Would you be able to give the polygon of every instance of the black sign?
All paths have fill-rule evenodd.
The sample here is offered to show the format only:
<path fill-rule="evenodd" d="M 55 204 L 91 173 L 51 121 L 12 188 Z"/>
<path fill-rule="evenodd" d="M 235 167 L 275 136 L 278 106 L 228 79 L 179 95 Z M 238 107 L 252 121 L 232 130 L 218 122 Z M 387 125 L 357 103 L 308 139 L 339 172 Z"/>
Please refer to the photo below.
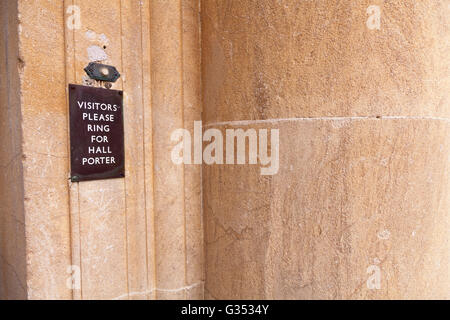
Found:
<path fill-rule="evenodd" d="M 124 137 L 123 114 L 123 92 L 121 91 L 69 84 L 70 126 L 71 162 L 71 181 L 74 182 L 82 181 L 124 177 Z"/>

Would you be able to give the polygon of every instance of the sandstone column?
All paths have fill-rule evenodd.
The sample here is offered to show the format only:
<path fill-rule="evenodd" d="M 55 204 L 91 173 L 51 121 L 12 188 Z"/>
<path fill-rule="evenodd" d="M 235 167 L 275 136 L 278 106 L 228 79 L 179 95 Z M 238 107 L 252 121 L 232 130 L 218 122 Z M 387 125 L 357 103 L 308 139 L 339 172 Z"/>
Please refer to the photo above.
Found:
<path fill-rule="evenodd" d="M 448 28 L 449 9 L 446 1 L 391 0 L 349 1 L 222 1 L 204 0 L 202 7 L 203 120 L 205 126 L 220 128 L 278 128 L 280 137 L 280 169 L 275 176 L 261 176 L 258 165 L 203 165 L 203 180 L 206 250 L 206 298 L 344 299 L 353 298 L 450 298 L 450 211 L 449 158 L 450 154 Z"/>

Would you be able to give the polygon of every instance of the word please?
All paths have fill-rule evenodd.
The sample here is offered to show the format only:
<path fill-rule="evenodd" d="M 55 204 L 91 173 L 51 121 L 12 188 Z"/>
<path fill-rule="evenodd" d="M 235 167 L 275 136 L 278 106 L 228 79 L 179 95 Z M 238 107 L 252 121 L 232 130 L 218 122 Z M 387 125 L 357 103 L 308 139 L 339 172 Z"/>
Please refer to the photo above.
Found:
<path fill-rule="evenodd" d="M 226 129 L 225 149 L 226 147 L 225 160 L 225 164 L 235 164 L 236 157 L 236 164 L 246 164 L 246 157 L 248 160 L 248 164 L 259 164 L 266 167 L 260 167 L 260 175 L 273 175 L 277 173 L 279 169 L 279 129 L 270 129 L 270 156 L 268 152 L 268 129 L 262 129 L 256 130 L 254 129 Z M 176 164 L 200 164 L 203 162 L 207 164 L 224 164 L 224 138 L 221 130 L 213 128 L 207 130 L 202 134 L 202 121 L 194 121 L 194 158 L 192 163 L 191 140 L 191 135 L 189 131 L 185 129 L 178 129 L 172 132 L 171 136 L 171 140 L 179 143 L 172 148 L 171 156 L 172 162 Z M 211 142 L 203 149 L 203 141 Z M 235 141 L 237 141 L 237 148 L 235 148 Z M 246 146 L 246 141 L 248 141 L 248 149 Z M 248 158 L 246 152 L 248 150 Z"/>
<path fill-rule="evenodd" d="M 107 114 L 89 113 L 84 113 L 82 114 L 82 118 L 83 120 L 94 121 L 99 121 L 114 122 L 114 115 L 112 114 Z"/>

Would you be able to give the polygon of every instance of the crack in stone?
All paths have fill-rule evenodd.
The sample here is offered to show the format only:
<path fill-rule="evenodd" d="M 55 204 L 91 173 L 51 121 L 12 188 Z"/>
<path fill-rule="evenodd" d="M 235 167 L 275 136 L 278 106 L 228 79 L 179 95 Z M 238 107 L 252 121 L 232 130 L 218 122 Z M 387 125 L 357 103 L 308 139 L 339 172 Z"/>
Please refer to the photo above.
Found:
<path fill-rule="evenodd" d="M 119 300 L 127 297 L 131 297 L 141 295 L 152 294 L 150 293 L 157 292 L 174 293 L 179 292 L 184 290 L 185 291 L 192 289 L 204 283 L 205 282 L 201 281 L 188 286 L 172 289 L 154 288 L 149 290 L 134 292 L 127 293 L 114 298 L 111 300 Z"/>

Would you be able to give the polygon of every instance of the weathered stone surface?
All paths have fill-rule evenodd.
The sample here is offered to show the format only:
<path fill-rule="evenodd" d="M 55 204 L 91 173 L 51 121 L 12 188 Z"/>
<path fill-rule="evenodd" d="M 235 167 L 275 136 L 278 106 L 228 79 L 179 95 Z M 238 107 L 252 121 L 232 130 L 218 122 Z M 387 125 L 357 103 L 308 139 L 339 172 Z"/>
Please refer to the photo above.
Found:
<path fill-rule="evenodd" d="M 171 156 L 163 139 L 159 134 L 172 127 L 160 128 L 158 121 L 167 116 L 165 96 L 177 97 L 177 103 L 172 106 L 182 128 L 184 120 L 200 119 L 199 1 L 190 0 L 172 4 L 177 12 L 167 10 L 167 2 L 79 0 L 71 1 L 19 1 L 1 1 L 1 90 L 2 126 L 1 139 L 5 140 L 5 147 L 0 155 L 1 164 L 10 170 L 1 174 L 2 205 L 0 297 L 40 299 L 153 299 L 157 297 L 202 298 L 203 281 L 201 209 L 201 166 L 186 170 L 180 165 L 174 172 L 160 170 Z M 68 182 L 69 172 L 68 109 L 66 88 L 68 83 L 102 86 L 87 78 L 83 69 L 91 60 L 116 66 L 122 76 L 112 87 L 124 90 L 124 108 L 126 171 L 126 179 L 72 183 Z M 169 190 L 179 205 L 168 210 L 163 194 Z M 163 187 L 168 174 L 172 176 L 177 192 Z M 159 23 L 169 23 L 155 17 L 175 18 L 170 21 L 171 30 L 159 29 Z M 165 64 L 168 69 L 161 72 L 174 75 L 160 80 L 158 70 Z M 163 51 L 160 44 L 171 38 L 171 52 Z M 79 11 L 80 25 L 71 23 Z M 166 265 L 176 267 L 176 276 Z M 159 50 L 160 59 L 150 56 Z M 176 57 L 178 65 L 169 59 Z"/>
<path fill-rule="evenodd" d="M 450 121 L 365 119 L 355 120 L 301 120 L 248 126 L 243 128 L 278 128 L 280 132 L 280 171 L 275 176 L 261 176 L 259 165 L 204 166 L 204 205 L 206 224 L 206 290 L 211 297 L 221 299 L 332 299 L 449 298 L 450 231 L 450 186 L 449 182 L 450 138 Z M 381 286 L 380 290 L 371 290 L 366 286 L 373 267 L 380 268 Z"/>
<path fill-rule="evenodd" d="M 448 6 L 446 1 L 282 1 L 204 1 L 202 7 L 203 115 L 209 127 L 280 128 L 280 171 L 275 176 L 260 176 L 259 166 L 226 165 L 204 167 L 203 180 L 206 250 L 206 275 L 205 296 L 210 299 L 253 298 L 449 298 L 449 164 L 448 43 Z M 381 10 L 380 30 L 367 28 L 367 8 L 377 4 Z M 381 271 L 381 289 L 369 290 L 366 282 L 375 270 Z"/>
<path fill-rule="evenodd" d="M 17 4 L 11 1 L 0 1 L 0 146 L 0 249 L 0 299 L 22 299 L 26 297 L 26 280 L 24 210 L 23 170 L 22 163 L 20 96 L 19 85 L 19 73 L 23 64 L 19 58 L 18 41 L 18 31 Z"/>
<path fill-rule="evenodd" d="M 394 0 L 390 1 L 336 1 L 332 0 L 304 1 L 291 0 L 285 1 L 223 1 L 203 0 L 202 5 L 202 34 L 204 106 L 204 121 L 214 121 L 325 116 L 376 116 L 380 115 L 449 116 L 448 44 L 450 37 L 448 17 L 449 10 L 447 1 Z M 381 29 L 369 29 L 366 25 L 370 16 L 366 11 L 370 5 L 379 5 L 381 12 Z"/>
<path fill-rule="evenodd" d="M 203 299 L 204 263 L 203 215 L 198 213 L 202 213 L 202 188 L 201 173 L 202 169 L 201 165 L 186 165 L 184 167 L 186 226 L 186 284 L 189 288 L 186 293 L 186 299 Z M 183 75 L 183 114 L 184 128 L 189 130 L 193 136 L 193 130 L 194 121 L 201 120 L 202 116 L 201 85 L 201 72 L 200 27 L 200 1 L 197 0 L 181 1 L 182 7 L 183 57 L 183 66 L 184 70 Z"/>
<path fill-rule="evenodd" d="M 206 272 L 205 298 L 450 298 L 449 215 L 449 114 L 448 6 L 446 1 L 331 1 L 202 1 L 202 36 L 200 40 L 199 0 L 167 1 L 75 0 L 67 1 L 0 1 L 0 236 L 0 298 L 59 299 L 202 299 Z M 125 114 L 126 179 L 69 183 L 69 159 L 67 83 L 101 86 L 87 78 L 82 69 L 92 60 L 116 66 L 122 75 L 112 88 L 124 90 Z M 170 160 L 172 131 L 181 127 L 193 131 L 193 121 L 203 119 L 208 127 L 280 128 L 280 170 L 275 176 L 261 176 L 259 166 L 237 165 L 176 165 Z M 368 6 L 377 4 L 381 9 L 380 29 L 367 28 Z M 381 279 L 381 289 L 369 289 L 366 281 L 379 270 Z M 75 13 L 74 8 L 80 8 L 80 26 L 73 28 L 67 24 Z M 202 196 L 205 214 L 206 248 L 203 243 Z"/>
<path fill-rule="evenodd" d="M 192 129 L 193 121 L 201 119 L 200 100 L 200 74 L 198 1 L 169 2 L 165 1 L 151 1 L 151 19 L 152 95 L 153 132 L 154 181 L 154 207 L 156 270 L 156 297 L 160 299 L 173 299 L 186 298 L 187 290 L 178 288 L 189 288 L 193 285 L 198 286 L 203 280 L 203 245 L 201 215 L 201 167 L 184 167 L 173 163 L 170 156 L 173 144 L 170 138 L 173 131 L 180 128 Z M 190 297 L 202 298 L 202 294 L 193 295 L 190 291 Z"/>
<path fill-rule="evenodd" d="M 24 64 L 21 76 L 21 95 L 23 162 L 25 210 L 27 281 L 27 297 L 31 299 L 70 299 L 72 295 L 71 291 L 66 285 L 66 280 L 69 276 L 66 269 L 71 265 L 70 254 L 70 222 L 69 218 L 68 177 L 69 168 L 68 149 L 67 107 L 65 92 L 65 63 L 63 3 L 52 1 L 17 1 L 20 18 L 20 55 Z"/>
<path fill-rule="evenodd" d="M 170 289 L 183 287 L 185 283 L 185 265 L 186 259 L 184 242 L 185 238 L 185 221 L 184 188 L 183 182 L 184 172 L 183 167 L 172 163 L 170 156 L 172 145 L 170 138 L 172 131 L 183 127 L 182 58 L 181 30 L 179 22 L 175 25 L 174 21 L 180 21 L 181 17 L 180 2 L 151 1 L 151 46 L 152 68 L 152 99 L 154 158 L 155 178 L 154 182 L 155 224 L 155 237 L 161 241 L 155 241 L 156 269 L 156 287 L 160 289 Z M 179 291 L 175 293 L 156 291 L 156 298 L 184 298 L 184 293 Z M 166 29 L 165 33 L 159 32 Z"/>

